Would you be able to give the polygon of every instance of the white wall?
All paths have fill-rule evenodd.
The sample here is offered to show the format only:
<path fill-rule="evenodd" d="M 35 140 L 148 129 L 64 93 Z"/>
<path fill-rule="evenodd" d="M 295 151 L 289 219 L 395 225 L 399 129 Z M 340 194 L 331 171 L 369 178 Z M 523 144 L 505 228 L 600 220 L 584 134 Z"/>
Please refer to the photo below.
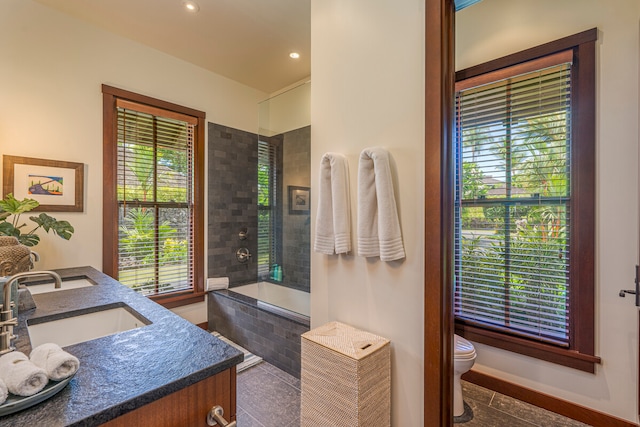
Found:
<path fill-rule="evenodd" d="M 43 269 L 90 265 L 100 269 L 102 264 L 102 83 L 205 111 L 207 120 L 256 133 L 258 121 L 257 103 L 268 95 L 142 45 L 103 31 L 30 0 L 1 0 L 0 5 L 0 153 L 5 154 L 85 163 L 85 205 L 83 213 L 54 213 L 54 217 L 70 221 L 76 232 L 69 242 L 52 235 L 41 235 L 43 241 L 36 247 L 42 258 L 36 268 Z M 197 320 L 206 321 L 205 305 L 201 304 Z"/>
<path fill-rule="evenodd" d="M 324 152 L 333 151 L 346 155 L 349 162 L 352 217 L 352 240 L 355 245 L 356 192 L 358 157 L 363 148 L 374 146 L 387 148 L 394 160 L 393 166 L 396 182 L 396 194 L 407 257 L 404 261 L 388 263 L 354 256 L 328 256 L 311 252 L 311 320 L 314 328 L 334 319 L 377 334 L 392 340 L 392 426 L 420 426 L 423 418 L 423 254 L 424 190 L 424 6 L 422 0 L 318 0 L 312 2 L 312 80 L 311 96 L 312 126 L 312 188 L 317 185 L 320 159 Z M 317 192 L 312 192 L 312 206 L 317 206 Z M 316 213 L 312 210 L 312 225 Z"/>
<path fill-rule="evenodd" d="M 636 0 L 541 0 L 537 1 L 485 0 L 456 14 L 456 68 L 461 69 L 595 27 L 599 29 L 597 48 L 597 123 L 596 294 L 596 354 L 603 358 L 594 375 L 478 344 L 478 357 L 475 368 L 479 371 L 632 421 L 637 421 L 638 338 L 636 309 L 631 298 L 618 298 L 619 289 L 633 287 L 634 267 L 638 258 L 638 78 L 640 3 Z"/>

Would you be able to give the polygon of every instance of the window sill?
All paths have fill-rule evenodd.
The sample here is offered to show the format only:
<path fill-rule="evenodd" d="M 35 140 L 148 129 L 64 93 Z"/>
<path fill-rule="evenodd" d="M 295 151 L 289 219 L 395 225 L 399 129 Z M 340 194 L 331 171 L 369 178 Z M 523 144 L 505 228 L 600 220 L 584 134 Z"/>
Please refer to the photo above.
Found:
<path fill-rule="evenodd" d="M 548 344 L 537 342 L 492 331 L 469 325 L 456 321 L 455 328 L 455 333 L 469 340 L 542 360 L 590 373 L 595 373 L 595 365 L 601 363 L 601 359 L 597 356 L 581 353 L 579 351 L 562 348 Z"/>
<path fill-rule="evenodd" d="M 175 293 L 163 295 L 150 296 L 149 299 L 150 299 L 168 309 L 174 308 L 201 302 L 204 301 L 205 293 L 196 293 L 189 291 L 190 292 L 179 293 Z"/>

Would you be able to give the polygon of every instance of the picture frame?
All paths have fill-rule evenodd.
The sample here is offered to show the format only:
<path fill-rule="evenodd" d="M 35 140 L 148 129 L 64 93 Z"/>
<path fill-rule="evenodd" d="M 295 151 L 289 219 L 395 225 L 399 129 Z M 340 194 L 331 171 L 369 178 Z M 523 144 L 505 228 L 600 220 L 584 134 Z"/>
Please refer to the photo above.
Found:
<path fill-rule="evenodd" d="M 41 204 L 32 211 L 51 212 L 82 212 L 84 208 L 84 164 L 64 161 L 41 159 L 17 156 L 3 155 L 3 198 L 11 192 L 16 199 L 21 200 L 25 198 L 34 199 Z"/>
<path fill-rule="evenodd" d="M 299 214 L 310 214 L 310 187 L 292 186 L 288 186 L 288 195 L 289 213 L 294 215 Z"/>

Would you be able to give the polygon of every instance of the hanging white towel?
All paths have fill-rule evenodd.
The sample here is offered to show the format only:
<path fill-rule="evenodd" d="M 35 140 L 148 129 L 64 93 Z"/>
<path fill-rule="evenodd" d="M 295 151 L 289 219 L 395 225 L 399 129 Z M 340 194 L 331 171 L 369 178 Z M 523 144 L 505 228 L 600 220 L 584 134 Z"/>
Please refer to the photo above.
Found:
<path fill-rule="evenodd" d="M 348 167 L 346 157 L 341 154 L 331 152 L 323 154 L 320 165 L 320 175 L 319 196 L 316 220 L 316 227 L 314 249 L 317 252 L 329 255 L 347 253 L 351 251 L 350 208 L 348 177 Z"/>
<path fill-rule="evenodd" d="M 402 259 L 405 255 L 395 199 L 388 152 L 384 148 L 374 147 L 365 149 L 361 152 L 359 161 L 358 184 L 357 240 L 358 248 L 358 255 L 365 257 L 379 256 L 382 261 L 390 261 Z"/>

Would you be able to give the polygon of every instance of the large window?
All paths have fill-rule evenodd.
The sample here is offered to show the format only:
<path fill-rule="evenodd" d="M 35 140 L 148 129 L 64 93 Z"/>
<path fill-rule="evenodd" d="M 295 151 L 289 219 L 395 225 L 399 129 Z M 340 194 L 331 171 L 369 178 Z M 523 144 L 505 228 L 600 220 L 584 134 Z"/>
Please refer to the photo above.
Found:
<path fill-rule="evenodd" d="M 205 114 L 104 86 L 103 90 L 105 98 L 104 237 L 104 270 L 124 284 L 141 293 L 175 305 L 176 301 L 189 300 L 202 291 L 202 208 L 201 184 L 202 173 L 199 131 Z"/>
<path fill-rule="evenodd" d="M 596 361 L 593 346 L 594 136 L 593 121 L 595 29 L 475 68 L 458 73 L 456 85 L 456 114 L 455 287 L 454 308 L 458 331 L 477 341 L 591 372 Z"/>

